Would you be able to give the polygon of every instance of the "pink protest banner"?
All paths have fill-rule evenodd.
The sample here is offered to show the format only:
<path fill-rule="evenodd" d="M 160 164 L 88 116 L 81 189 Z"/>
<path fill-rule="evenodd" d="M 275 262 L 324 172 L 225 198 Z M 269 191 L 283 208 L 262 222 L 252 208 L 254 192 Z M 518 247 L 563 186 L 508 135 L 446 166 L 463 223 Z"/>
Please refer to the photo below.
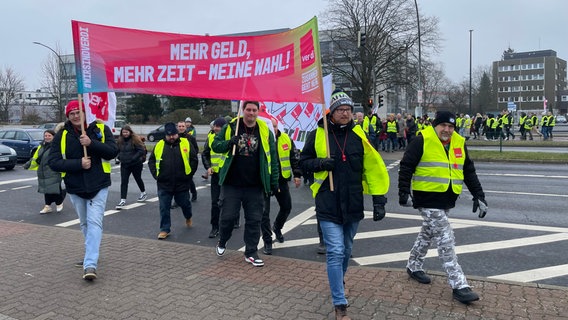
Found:
<path fill-rule="evenodd" d="M 324 103 L 317 21 L 316 16 L 303 25 L 285 32 L 258 36 L 210 36 L 188 35 L 148 31 L 100 25 L 72 20 L 72 27 L 77 74 L 78 92 L 83 93 L 109 91 L 238 100 L 307 101 L 314 103 Z"/>

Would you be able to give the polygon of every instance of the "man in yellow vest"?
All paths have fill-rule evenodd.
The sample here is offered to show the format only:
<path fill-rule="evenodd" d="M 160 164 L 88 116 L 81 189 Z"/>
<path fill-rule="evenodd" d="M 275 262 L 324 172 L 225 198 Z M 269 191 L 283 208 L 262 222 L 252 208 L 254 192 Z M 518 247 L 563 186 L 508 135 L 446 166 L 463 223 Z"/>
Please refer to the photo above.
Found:
<path fill-rule="evenodd" d="M 469 158 L 465 144 L 465 139 L 454 131 L 456 119 L 452 113 L 447 111 L 439 111 L 431 126 L 423 130 L 408 147 L 400 163 L 398 189 L 399 187 L 399 204 L 405 206 L 409 204 L 409 198 L 411 190 L 413 194 L 412 200 L 414 208 L 418 209 L 423 219 L 422 229 L 418 235 L 410 254 L 407 266 L 407 272 L 411 278 L 421 283 L 427 284 L 431 282 L 430 277 L 423 271 L 423 265 L 430 243 L 436 244 L 443 267 L 448 276 L 448 281 L 453 291 L 453 298 L 463 303 L 468 303 L 478 300 L 479 296 L 472 291 L 460 266 L 454 249 L 455 241 L 452 228 L 448 220 L 449 210 L 455 206 L 455 202 L 460 194 L 464 182 L 473 196 L 473 212 L 480 211 L 479 217 L 483 218 L 487 211 L 487 204 L 482 187 L 477 177 L 473 161 Z"/>
<path fill-rule="evenodd" d="M 189 193 L 192 176 L 192 170 L 196 167 L 197 161 L 197 152 L 189 141 L 185 138 L 180 137 L 176 124 L 171 122 L 164 125 L 166 137 L 156 143 L 148 161 L 148 166 L 151 173 L 157 184 L 157 189 L 159 201 L 160 219 L 160 231 L 158 235 L 159 240 L 167 239 L 171 232 L 171 218 L 170 214 L 172 197 L 182 210 L 188 228 L 192 226 L 192 206 L 190 200 Z"/>
<path fill-rule="evenodd" d="M 352 250 L 354 238 L 360 222 L 364 217 L 363 194 L 370 194 L 373 198 L 373 221 L 381 220 L 385 215 L 386 194 L 389 187 L 389 176 L 385 165 L 377 150 L 370 143 L 361 127 L 353 123 L 352 118 L 354 103 L 348 95 L 341 91 L 335 91 L 331 98 L 327 133 L 323 127 L 323 119 L 319 120 L 317 128 L 308 135 L 300 157 L 300 166 L 303 171 L 314 172 L 315 181 L 311 186 L 312 194 L 315 199 L 316 216 L 320 225 L 327 252 L 326 262 L 329 285 L 337 319 L 349 319 L 346 314 L 348 302 L 345 296 L 344 280 Z M 329 158 L 327 154 L 325 139 L 329 141 Z M 329 182 L 333 180 L 333 192 Z"/>
<path fill-rule="evenodd" d="M 84 110 L 84 104 L 80 110 L 78 100 L 73 100 L 68 103 L 65 110 L 65 114 L 68 119 L 65 123 L 63 129 L 58 132 L 53 141 L 49 159 L 49 166 L 55 171 L 62 173 L 69 198 L 77 213 L 80 223 L 80 227 L 85 239 L 84 243 L 85 255 L 82 263 L 77 263 L 76 266 L 83 267 L 83 279 L 91 281 L 96 279 L 100 245 L 102 237 L 103 218 L 108 194 L 108 189 L 111 184 L 111 165 L 109 161 L 117 156 L 119 150 L 110 128 L 99 121 L 95 121 L 88 125 L 84 124 L 85 132 L 81 131 L 81 114 Z"/>
<path fill-rule="evenodd" d="M 236 219 L 242 206 L 244 210 L 245 226 L 244 234 L 245 250 L 245 262 L 249 263 L 256 267 L 264 267 L 264 261 L 258 257 L 258 245 L 260 238 L 260 226 L 263 213 L 264 199 L 265 194 L 274 194 L 278 189 L 278 180 L 279 174 L 274 136 L 266 123 L 258 118 L 259 106 L 259 101 L 245 101 L 242 106 L 242 117 L 235 118 L 229 124 L 225 125 L 215 137 L 211 147 L 214 152 L 226 155 L 226 159 L 221 166 L 219 177 L 219 182 L 221 186 L 220 207 L 221 208 L 219 241 L 216 247 L 217 256 L 222 256 L 226 250 L 226 245 L 232 234 Z"/>
<path fill-rule="evenodd" d="M 215 136 L 227 122 L 224 118 L 220 117 L 213 121 L 212 130 L 208 133 L 206 143 L 205 141 L 204 149 L 201 155 L 203 165 L 207 171 L 207 176 L 211 177 L 211 219 L 210 221 L 212 228 L 209 234 L 209 238 L 214 238 L 218 236 L 219 232 L 219 220 L 220 216 L 219 199 L 221 188 L 219 184 L 219 175 L 220 165 L 222 162 L 225 155 L 214 152 L 211 148 Z"/>
<path fill-rule="evenodd" d="M 292 178 L 297 189 L 301 184 L 301 177 L 302 173 L 299 167 L 298 160 L 298 152 L 293 141 L 286 133 L 279 130 L 276 118 L 271 120 L 275 135 L 275 142 L 277 150 L 277 158 L 274 160 L 277 161 L 280 174 L 278 182 L 278 189 L 273 195 L 276 199 L 280 208 L 273 225 L 272 229 L 278 242 L 283 243 L 284 237 L 281 231 L 292 209 L 292 201 L 288 183 Z M 270 221 L 270 196 L 265 197 L 263 216 L 261 222 L 261 228 L 264 245 L 263 254 L 272 255 L 272 235 Z"/>

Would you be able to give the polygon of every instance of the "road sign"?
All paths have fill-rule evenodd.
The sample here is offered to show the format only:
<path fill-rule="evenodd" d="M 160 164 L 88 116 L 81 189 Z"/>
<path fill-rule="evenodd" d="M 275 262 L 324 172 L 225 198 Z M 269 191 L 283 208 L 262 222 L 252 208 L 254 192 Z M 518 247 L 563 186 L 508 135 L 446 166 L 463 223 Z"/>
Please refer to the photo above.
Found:
<path fill-rule="evenodd" d="M 508 102 L 507 107 L 509 112 L 510 111 L 516 111 L 517 109 L 517 105 L 513 102 Z"/>

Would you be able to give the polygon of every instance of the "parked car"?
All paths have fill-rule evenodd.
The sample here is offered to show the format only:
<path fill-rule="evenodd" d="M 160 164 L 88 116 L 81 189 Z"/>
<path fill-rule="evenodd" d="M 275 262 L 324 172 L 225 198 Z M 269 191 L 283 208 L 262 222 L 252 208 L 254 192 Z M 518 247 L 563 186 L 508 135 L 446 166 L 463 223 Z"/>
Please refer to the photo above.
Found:
<path fill-rule="evenodd" d="M 149 132 L 147 136 L 147 140 L 151 142 L 158 141 L 164 138 L 165 136 L 165 129 L 164 125 L 162 125 L 157 128 Z"/>
<path fill-rule="evenodd" d="M 17 155 L 16 151 L 12 148 L 5 145 L 0 144 L 0 167 L 2 167 L 6 169 L 7 170 L 13 170 L 17 162 Z"/>
<path fill-rule="evenodd" d="M 39 145 L 43 140 L 44 129 L 39 129 L 35 128 L 33 129 L 13 128 L 11 129 L 4 129 L 0 130 L 0 143 L 4 145 L 8 146 L 12 148 L 16 151 L 18 160 L 28 160 L 33 154 Z"/>
<path fill-rule="evenodd" d="M 559 123 L 566 123 L 568 122 L 566 117 L 562 115 L 558 115 L 557 117 L 556 115 L 556 122 Z"/>
<path fill-rule="evenodd" d="M 43 123 L 36 127 L 38 128 L 37 129 L 49 130 L 48 129 L 54 130 L 58 123 Z"/>
<path fill-rule="evenodd" d="M 114 125 L 110 128 L 113 133 L 114 138 L 118 138 L 121 132 L 122 126 L 123 128 L 126 124 L 126 121 L 122 120 L 115 120 Z"/>

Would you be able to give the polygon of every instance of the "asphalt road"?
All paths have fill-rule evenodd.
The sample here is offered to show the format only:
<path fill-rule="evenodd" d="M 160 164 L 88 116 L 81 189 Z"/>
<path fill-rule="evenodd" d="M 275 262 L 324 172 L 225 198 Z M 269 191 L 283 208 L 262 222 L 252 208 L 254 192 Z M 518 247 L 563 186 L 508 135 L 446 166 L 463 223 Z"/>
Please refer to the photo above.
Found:
<path fill-rule="evenodd" d="M 460 263 L 467 274 L 526 282 L 568 286 L 568 256 L 562 253 L 568 252 L 568 218 L 565 214 L 567 196 L 565 192 L 568 178 L 568 165 L 477 163 L 478 174 L 486 192 L 490 210 L 485 219 L 479 219 L 471 210 L 471 195 L 466 191 L 458 200 L 456 208 L 451 211 Z M 417 210 L 399 206 L 397 196 L 397 164 L 396 155 L 389 154 L 386 161 L 390 173 L 391 189 L 388 195 L 387 216 L 383 221 L 373 222 L 371 218 L 372 203 L 370 197 L 366 197 L 367 218 L 361 222 L 353 253 L 353 264 L 381 267 L 403 268 L 421 223 Z M 39 211 L 43 206 L 43 195 L 37 193 L 36 172 L 23 170 L 20 163 L 13 171 L 0 170 L 0 219 L 78 229 L 78 223 L 68 198 L 63 212 L 40 216 Z M 104 223 L 105 232 L 142 238 L 155 239 L 159 230 L 159 214 L 155 183 L 147 169 L 142 173 L 150 198 L 144 203 L 135 203 L 139 191 L 132 178 L 126 207 L 122 211 L 113 210 L 119 199 L 120 179 L 119 166 L 113 169 L 112 180 Z M 324 262 L 325 256 L 317 254 L 316 249 L 318 243 L 313 202 L 309 188 L 302 185 L 299 189 L 292 188 L 293 210 L 284 230 L 286 240 L 283 244 L 275 243 L 274 255 Z M 167 241 L 190 243 L 210 247 L 213 255 L 216 239 L 208 239 L 210 203 L 208 182 L 195 178 L 199 195 L 197 201 L 193 203 L 194 225 L 191 229 L 186 228 L 180 208 L 172 210 L 172 235 Z M 232 238 L 227 244 L 230 249 L 243 249 L 242 229 L 235 229 Z M 425 267 L 429 270 L 442 270 L 435 250 L 431 248 Z M 271 217 L 275 217 L 278 205 L 273 199 Z M 196 177 L 203 173 L 201 168 Z"/>

